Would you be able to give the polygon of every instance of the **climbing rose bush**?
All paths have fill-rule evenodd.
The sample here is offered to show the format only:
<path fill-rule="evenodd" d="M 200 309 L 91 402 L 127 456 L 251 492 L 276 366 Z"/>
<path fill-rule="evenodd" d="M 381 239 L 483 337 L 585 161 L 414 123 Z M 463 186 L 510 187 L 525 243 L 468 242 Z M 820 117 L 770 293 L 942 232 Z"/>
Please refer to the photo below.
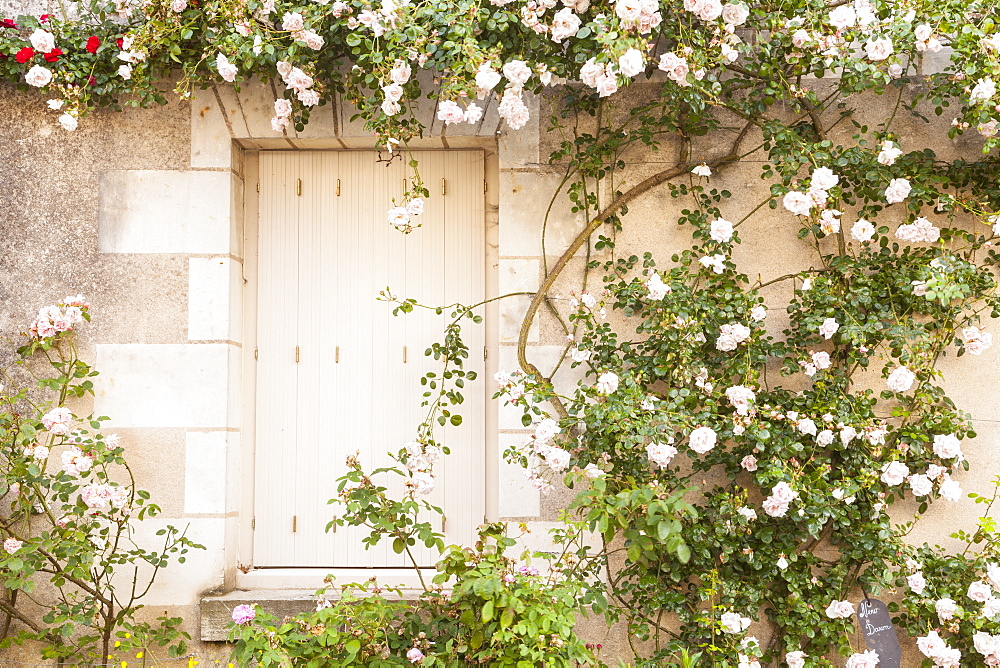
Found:
<path fill-rule="evenodd" d="M 90 321 L 90 304 L 80 294 L 42 308 L 25 333 L 13 364 L 0 369 L 0 493 L 6 501 L 0 524 L 3 541 L 0 562 L 3 596 L 0 600 L 1 647 L 31 643 L 40 648 L 42 658 L 106 664 L 115 654 L 163 648 L 174 657 L 184 654 L 189 635 L 178 628 L 182 620 L 164 615 L 155 620 L 139 614 L 144 597 L 162 569 L 173 560 L 183 563 L 189 550 L 202 547 L 187 539 L 185 531 L 168 525 L 158 531 L 157 545 L 151 549 L 134 541 L 138 524 L 160 514 L 148 492 L 138 488 L 126 459 L 126 451 L 118 436 L 101 429 L 106 417 L 75 414 L 74 409 L 86 395 L 93 394 L 96 371 L 81 359 L 77 345 L 77 328 Z"/>

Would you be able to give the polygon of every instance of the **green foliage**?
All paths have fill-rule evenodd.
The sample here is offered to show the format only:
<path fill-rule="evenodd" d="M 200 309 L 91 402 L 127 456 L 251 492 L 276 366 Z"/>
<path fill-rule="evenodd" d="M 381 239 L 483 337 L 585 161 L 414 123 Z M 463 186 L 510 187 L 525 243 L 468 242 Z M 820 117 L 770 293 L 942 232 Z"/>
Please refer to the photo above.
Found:
<path fill-rule="evenodd" d="M 230 639 L 236 643 L 233 659 L 240 665 L 264 665 L 326 666 L 330 665 L 401 666 L 416 663 L 426 666 L 494 665 L 501 666 L 572 666 L 591 659 L 591 654 L 575 634 L 574 625 L 583 584 L 567 571 L 570 562 L 543 555 L 545 574 L 533 567 L 521 566 L 505 553 L 517 542 L 507 536 L 504 524 L 487 524 L 480 527 L 478 543 L 468 548 L 453 546 L 442 550 L 433 584 L 411 599 L 401 590 L 379 586 L 376 581 L 335 587 L 328 577 L 329 586 L 319 591 L 317 610 L 281 620 L 259 611 L 251 624 L 231 626 Z"/>

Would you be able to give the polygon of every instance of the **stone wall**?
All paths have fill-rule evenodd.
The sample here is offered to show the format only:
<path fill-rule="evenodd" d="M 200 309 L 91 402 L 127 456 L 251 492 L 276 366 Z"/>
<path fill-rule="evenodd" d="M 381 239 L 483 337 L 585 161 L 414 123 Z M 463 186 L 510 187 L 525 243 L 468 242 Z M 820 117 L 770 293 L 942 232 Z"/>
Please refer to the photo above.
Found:
<path fill-rule="evenodd" d="M 270 82 L 245 85 L 240 95 L 221 85 L 157 109 L 93 113 L 72 134 L 62 131 L 40 97 L 0 87 L 0 159 L 6 168 L 0 177 L 0 332 L 11 337 L 24 329 L 38 307 L 69 294 L 83 293 L 93 304 L 94 323 L 83 328 L 83 353 L 102 373 L 94 404 L 78 407 L 112 417 L 111 428 L 122 434 L 140 485 L 164 508 L 161 523 L 190 524 L 190 537 L 208 547 L 184 565 L 168 567 L 147 602 L 153 611 L 183 615 L 194 637 L 220 640 L 218 619 L 202 625 L 201 614 L 220 616 L 238 599 L 294 601 L 296 583 L 309 592 L 316 578 L 292 579 L 281 595 L 251 591 L 238 565 L 248 563 L 246 495 L 240 484 L 248 473 L 241 433 L 246 423 L 241 376 L 248 352 L 243 345 L 243 238 L 244 196 L 253 216 L 254 156 L 259 150 L 373 148 L 373 139 L 338 101 L 318 109 L 305 132 L 274 133 L 269 124 L 274 93 Z M 585 222 L 559 198 L 545 223 L 545 213 L 564 168 L 545 163 L 559 135 L 542 131 L 538 118 L 547 118 L 549 101 L 535 102 L 530 125 L 517 133 L 501 127 L 492 104 L 478 128 L 442 128 L 429 102 L 419 111 L 429 130 L 415 148 L 482 148 L 487 150 L 489 295 L 536 290 L 547 266 L 551 267 Z M 533 529 L 527 543 L 540 549 L 567 496 L 563 491 L 541 498 L 518 469 L 502 462 L 500 452 L 526 438 L 519 411 L 491 404 L 488 410 L 486 505 L 490 517 L 526 523 Z M 983 491 L 996 470 L 997 412 L 984 389 L 997 387 L 995 348 L 973 363 L 951 358 L 943 364 L 953 398 L 974 416 L 980 437 L 966 449 L 974 469 L 960 478 L 967 489 Z M 809 266 L 809 250 L 796 240 L 797 222 L 781 211 L 764 214 L 743 236 L 736 262 L 765 280 Z M 680 205 L 659 188 L 634 203 L 618 238 L 620 254 L 649 250 L 664 260 L 689 243 L 688 232 L 671 224 Z M 516 369 L 516 340 L 527 296 L 493 303 L 487 313 L 489 372 Z M 735 221 L 767 195 L 759 176 L 760 156 L 749 156 L 711 179 L 711 186 L 729 188 L 735 195 L 725 206 Z M 546 373 L 555 367 L 565 346 L 565 336 L 553 315 L 543 312 L 531 328 L 527 357 Z M 929 124 L 901 119 L 901 136 L 920 138 L 910 149 L 931 142 L 944 158 L 976 153 L 975 143 L 947 140 L 945 119 Z M 972 524 L 977 508 L 964 501 L 958 508 L 931 510 L 914 539 L 940 541 L 961 522 Z M 677 158 L 668 145 L 659 153 L 630 153 L 624 184 L 635 182 Z M 605 631 L 599 622 L 588 626 L 591 639 L 609 646 L 605 656 L 627 655 L 622 634 Z M 585 248 L 555 289 L 563 297 L 582 286 Z M 771 328 L 780 333 L 788 288 L 776 286 L 768 297 Z M 694 159 L 710 158 L 725 151 L 727 136 L 701 139 Z M 202 658 L 223 657 L 226 648 L 210 641 L 194 647 Z M 574 382 L 575 372 L 563 367 L 556 378 L 563 387 Z M 644 89 L 638 85 L 618 102 L 619 110 Z M 876 118 L 884 101 L 874 100 L 864 112 Z M 199 605 L 204 596 L 228 592 L 228 597 Z"/>

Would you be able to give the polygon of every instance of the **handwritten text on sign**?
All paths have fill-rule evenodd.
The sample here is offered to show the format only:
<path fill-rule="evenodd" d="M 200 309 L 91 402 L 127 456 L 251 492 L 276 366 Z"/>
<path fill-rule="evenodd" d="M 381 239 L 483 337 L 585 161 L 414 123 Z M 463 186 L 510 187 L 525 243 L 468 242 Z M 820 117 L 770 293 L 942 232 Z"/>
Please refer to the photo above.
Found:
<path fill-rule="evenodd" d="M 879 657 L 878 668 L 901 668 L 901 648 L 887 608 L 883 602 L 873 599 L 863 599 L 858 606 L 857 613 L 860 628 L 864 635 L 868 649 L 877 653 Z"/>

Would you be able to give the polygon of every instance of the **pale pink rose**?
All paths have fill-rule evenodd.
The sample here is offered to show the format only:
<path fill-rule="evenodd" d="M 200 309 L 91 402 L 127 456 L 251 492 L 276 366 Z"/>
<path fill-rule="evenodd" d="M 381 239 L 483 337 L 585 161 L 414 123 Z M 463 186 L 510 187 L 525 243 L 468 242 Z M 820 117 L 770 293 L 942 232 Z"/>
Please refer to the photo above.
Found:
<path fill-rule="evenodd" d="M 482 63 L 479 67 L 475 78 L 476 84 L 479 89 L 487 91 L 495 88 L 502 78 L 501 74 L 494 69 L 489 63 Z"/>
<path fill-rule="evenodd" d="M 238 72 L 237 67 L 231 63 L 225 55 L 219 52 L 216 59 L 216 66 L 220 76 L 227 82 L 234 82 Z"/>
<path fill-rule="evenodd" d="M 61 460 L 63 464 L 63 470 L 70 475 L 74 477 L 80 477 L 82 473 L 89 471 L 94 461 L 79 448 L 74 446 L 65 451 L 61 455 Z"/>
<path fill-rule="evenodd" d="M 615 4 L 615 12 L 621 21 L 632 22 L 636 21 L 640 18 L 642 11 L 640 0 L 617 0 Z"/>
<path fill-rule="evenodd" d="M 758 467 L 757 460 L 753 455 L 746 455 L 741 461 L 741 467 L 747 471 L 752 472 L 756 471 Z"/>
<path fill-rule="evenodd" d="M 871 240 L 876 231 L 875 225 L 864 219 L 860 219 L 852 225 L 851 234 L 854 239 L 861 242 L 867 242 Z"/>
<path fill-rule="evenodd" d="M 270 123 L 273 131 L 280 133 L 287 129 L 290 125 L 290 119 L 286 117 L 275 116 L 270 119 Z"/>
<path fill-rule="evenodd" d="M 883 165 L 889 166 L 894 164 L 898 158 L 903 152 L 891 141 L 886 140 L 881 143 L 880 147 L 880 151 L 877 157 L 877 161 Z"/>
<path fill-rule="evenodd" d="M 619 385 L 619 378 L 614 372 L 606 372 L 599 377 L 595 386 L 598 392 L 605 395 L 612 394 L 616 391 Z"/>
<path fill-rule="evenodd" d="M 783 205 L 787 210 L 796 215 L 808 216 L 813 206 L 813 201 L 808 195 L 798 191 L 789 191 L 783 198 Z"/>
<path fill-rule="evenodd" d="M 581 25 L 581 21 L 571 8 L 565 7 L 559 11 L 554 15 L 550 31 L 550 37 L 555 43 L 560 43 L 565 39 L 574 35 L 579 31 Z"/>
<path fill-rule="evenodd" d="M 316 91 L 310 89 L 306 90 L 296 90 L 296 98 L 305 106 L 314 106 L 320 102 L 320 96 Z"/>
<path fill-rule="evenodd" d="M 792 34 L 791 39 L 793 46 L 800 48 L 804 47 L 811 39 L 810 33 L 807 30 L 799 28 L 796 32 Z"/>
<path fill-rule="evenodd" d="M 399 103 L 395 101 L 388 99 L 384 99 L 380 107 L 384 114 L 388 116 L 393 116 L 397 114 L 401 111 L 401 107 Z"/>
<path fill-rule="evenodd" d="M 972 90 L 969 98 L 971 102 L 976 102 L 987 101 L 991 99 L 996 95 L 997 87 L 992 78 L 985 78 L 979 80 L 976 85 Z"/>
<path fill-rule="evenodd" d="M 672 459 L 678 452 L 677 448 L 667 443 L 661 443 L 653 442 L 646 446 L 647 456 L 651 462 L 661 468 L 666 468 Z"/>
<path fill-rule="evenodd" d="M 424 658 L 424 654 L 417 647 L 413 647 L 407 651 L 406 657 L 410 662 L 414 664 L 422 662 Z"/>
<path fill-rule="evenodd" d="M 920 497 L 928 495 L 933 489 L 933 483 L 927 476 L 920 474 L 914 474 L 908 477 L 908 481 L 912 492 L 915 497 Z"/>
<path fill-rule="evenodd" d="M 703 21 L 708 22 L 716 20 L 721 16 L 723 9 L 722 4 L 720 0 L 705 0 L 702 4 L 701 8 L 698 12 L 698 17 Z"/>
<path fill-rule="evenodd" d="M 611 73 L 607 73 L 598 79 L 596 88 L 599 95 L 599 97 L 607 97 L 617 92 L 618 88 L 617 79 L 615 75 Z"/>
<path fill-rule="evenodd" d="M 14 538 L 9 538 L 4 541 L 3 545 L 4 549 L 7 553 L 12 555 L 19 550 L 23 546 L 23 542 L 18 540 Z"/>
<path fill-rule="evenodd" d="M 970 584 L 967 591 L 967 597 L 972 600 L 978 602 L 984 602 L 992 597 L 992 590 L 989 584 L 979 581 Z"/>
<path fill-rule="evenodd" d="M 856 653 L 850 656 L 845 664 L 845 668 L 877 668 L 879 664 L 879 657 L 877 653 L 873 651 L 866 651 L 862 653 Z"/>
<path fill-rule="evenodd" d="M 962 329 L 961 334 L 961 339 L 967 352 L 974 355 L 978 355 L 990 347 L 992 343 L 992 335 L 974 326 L 970 326 Z"/>
<path fill-rule="evenodd" d="M 57 435 L 64 435 L 69 433 L 70 429 L 70 424 L 74 418 L 72 414 L 66 407 L 56 407 L 51 410 L 41 417 L 45 429 Z"/>
<path fill-rule="evenodd" d="M 300 68 L 292 67 L 288 74 L 282 77 L 288 87 L 292 88 L 298 91 L 307 89 L 313 85 L 314 81 L 311 77 L 307 75 Z"/>
<path fill-rule="evenodd" d="M 844 619 L 852 617 L 854 613 L 854 606 L 850 601 L 844 600 L 831 602 L 825 611 L 827 616 L 832 619 Z"/>
<path fill-rule="evenodd" d="M 884 193 L 887 203 L 891 204 L 904 201 L 911 192 L 912 188 L 908 180 L 904 178 L 897 178 L 891 180 L 889 185 L 886 189 Z"/>
<path fill-rule="evenodd" d="M 187 0 L 171 0 L 170 5 L 171 10 L 178 14 L 184 11 L 187 7 Z"/>
<path fill-rule="evenodd" d="M 925 636 L 917 638 L 916 643 L 919 651 L 925 656 L 929 658 L 935 657 L 946 647 L 946 643 L 939 635 L 937 631 L 932 630 Z"/>
<path fill-rule="evenodd" d="M 710 237 L 715 241 L 721 243 L 728 243 L 731 239 L 734 232 L 733 224 L 727 220 L 720 218 L 710 223 Z"/>
<path fill-rule="evenodd" d="M 788 667 L 789 668 L 804 668 L 807 655 L 802 651 L 794 651 L 792 652 L 788 652 L 785 656 L 785 661 Z"/>
<path fill-rule="evenodd" d="M 81 497 L 85 505 L 92 510 L 97 511 L 103 511 L 108 509 L 111 503 L 114 493 L 111 485 L 104 483 L 96 483 L 85 486 L 81 491 Z"/>
<path fill-rule="evenodd" d="M 292 32 L 301 31 L 304 27 L 304 21 L 302 15 L 296 12 L 289 12 L 284 14 L 282 21 L 282 30 Z"/>
<path fill-rule="evenodd" d="M 829 23 L 839 30 L 852 27 L 856 24 L 856 13 L 854 7 L 849 4 L 843 4 L 832 10 L 828 16 Z"/>
<path fill-rule="evenodd" d="M 744 416 L 748 414 L 756 398 L 755 392 L 750 388 L 743 386 L 734 386 L 726 389 L 726 395 L 731 404 L 735 408 L 738 415 Z"/>
<path fill-rule="evenodd" d="M 818 167 L 812 173 L 810 183 L 810 190 L 829 190 L 839 184 L 839 177 L 831 169 L 824 167 Z"/>
<path fill-rule="evenodd" d="M 710 451 L 715 447 L 717 439 L 717 435 L 714 430 L 706 426 L 701 426 L 692 431 L 689 437 L 689 445 L 693 451 L 699 454 L 704 454 Z"/>
<path fill-rule="evenodd" d="M 833 318 L 826 318 L 820 326 L 818 332 L 825 339 L 830 339 L 839 330 L 840 324 Z"/>
<path fill-rule="evenodd" d="M 977 131 L 985 138 L 992 138 L 998 134 L 998 120 L 992 119 L 985 123 L 981 123 L 977 125 Z"/>
<path fill-rule="evenodd" d="M 571 457 L 570 453 L 564 449 L 554 446 L 550 446 L 545 450 L 544 457 L 551 470 L 557 473 L 564 471 L 568 468 Z"/>
<path fill-rule="evenodd" d="M 645 68 L 645 59 L 640 51 L 634 48 L 629 48 L 618 60 L 619 71 L 626 77 L 634 77 L 642 72 Z"/>
<path fill-rule="evenodd" d="M 394 62 L 394 65 L 390 72 L 390 80 L 394 83 L 402 85 L 409 81 L 411 74 L 411 68 L 405 61 L 398 59 Z"/>
<path fill-rule="evenodd" d="M 661 55 L 657 68 L 667 73 L 668 78 L 684 86 L 688 85 L 687 81 L 687 77 L 689 73 L 689 66 L 685 58 L 678 56 L 672 52 L 668 52 Z"/>
<path fill-rule="evenodd" d="M 408 215 L 413 216 L 421 215 L 424 211 L 424 200 L 418 197 L 410 200 L 406 205 L 406 211 Z"/>
<path fill-rule="evenodd" d="M 907 584 L 914 593 L 918 595 L 922 595 L 926 587 L 926 580 L 922 572 L 918 572 L 911 575 L 906 578 Z"/>
<path fill-rule="evenodd" d="M 889 375 L 886 382 L 889 390 L 893 392 L 905 392 L 911 388 L 916 378 L 915 373 L 904 366 L 900 366 L 893 370 Z"/>
<path fill-rule="evenodd" d="M 992 618 L 1000 615 L 1000 598 L 997 598 L 991 595 L 984 603 L 981 613 L 983 617 Z"/>
<path fill-rule="evenodd" d="M 290 101 L 284 98 L 275 99 L 274 105 L 275 115 L 281 118 L 286 118 L 290 117 L 293 109 L 292 104 Z"/>
<path fill-rule="evenodd" d="M 508 126 L 515 130 L 519 129 L 525 125 L 529 119 L 529 111 L 524 102 L 519 88 L 508 87 L 505 90 L 498 108 L 498 115 L 507 122 Z"/>
<path fill-rule="evenodd" d="M 603 64 L 597 63 L 595 59 L 591 58 L 581 67 L 580 74 L 580 81 L 591 88 L 596 88 L 598 80 L 604 76 L 605 68 Z"/>
<path fill-rule="evenodd" d="M 902 462 L 894 461 L 883 464 L 881 479 L 885 484 L 894 486 L 902 484 L 910 472 L 908 467 Z"/>
<path fill-rule="evenodd" d="M 48 85 L 51 81 L 53 76 L 51 71 L 39 65 L 32 66 L 25 75 L 25 81 L 30 85 L 36 87 L 42 87 Z"/>
<path fill-rule="evenodd" d="M 437 118 L 443 121 L 447 124 L 459 123 L 464 122 L 464 112 L 460 106 L 455 102 L 451 100 L 443 100 L 439 102 Z"/>
<path fill-rule="evenodd" d="M 745 617 L 735 612 L 724 612 L 720 618 L 720 626 L 724 632 L 732 634 L 739 634 L 746 630 L 753 621 L 749 618 Z"/>
<path fill-rule="evenodd" d="M 884 37 L 868 41 L 865 45 L 865 50 L 869 59 L 873 61 L 881 61 L 886 59 L 893 53 L 894 49 L 891 39 Z"/>
<path fill-rule="evenodd" d="M 762 504 L 764 510 L 770 517 L 784 517 L 789 508 L 789 503 L 780 501 L 772 497 L 767 497 Z"/>
<path fill-rule="evenodd" d="M 950 598 L 941 598 L 935 604 L 935 610 L 937 613 L 939 620 L 942 622 L 952 619 L 958 608 L 957 604 Z"/>
<path fill-rule="evenodd" d="M 961 444 L 958 438 L 952 434 L 936 434 L 933 440 L 933 449 L 934 453 L 943 459 L 958 458 L 962 458 Z"/>
<path fill-rule="evenodd" d="M 52 34 L 40 28 L 38 28 L 30 35 L 29 40 L 34 50 L 44 54 L 51 52 L 55 49 L 55 41 Z"/>
<path fill-rule="evenodd" d="M 723 6 L 722 17 L 725 23 L 735 26 L 743 25 L 747 20 L 749 16 L 749 10 L 743 3 L 728 3 Z"/>
<path fill-rule="evenodd" d="M 325 42 L 324 38 L 314 31 L 312 30 L 298 30 L 293 36 L 295 41 L 303 43 L 309 48 L 315 50 L 319 50 L 323 47 Z"/>
<path fill-rule="evenodd" d="M 512 60 L 504 65 L 502 69 L 504 76 L 516 86 L 520 86 L 524 84 L 532 74 L 531 70 L 524 61 L 518 60 Z"/>

